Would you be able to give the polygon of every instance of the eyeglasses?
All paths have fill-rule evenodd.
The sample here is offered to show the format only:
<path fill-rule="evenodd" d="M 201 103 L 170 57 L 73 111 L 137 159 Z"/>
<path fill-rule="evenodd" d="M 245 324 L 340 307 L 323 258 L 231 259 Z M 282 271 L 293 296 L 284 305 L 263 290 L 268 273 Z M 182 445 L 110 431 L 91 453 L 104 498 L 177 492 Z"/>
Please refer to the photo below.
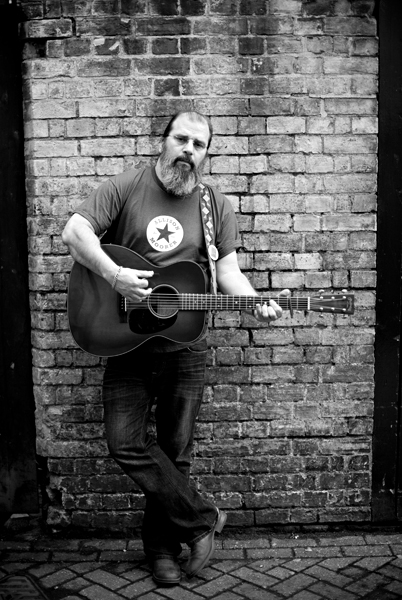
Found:
<path fill-rule="evenodd" d="M 186 146 L 189 141 L 192 140 L 194 145 L 195 150 L 200 152 L 206 149 L 207 145 L 203 142 L 196 139 L 191 138 L 187 136 L 181 135 L 173 135 L 171 134 L 167 137 L 172 137 L 178 146 Z"/>

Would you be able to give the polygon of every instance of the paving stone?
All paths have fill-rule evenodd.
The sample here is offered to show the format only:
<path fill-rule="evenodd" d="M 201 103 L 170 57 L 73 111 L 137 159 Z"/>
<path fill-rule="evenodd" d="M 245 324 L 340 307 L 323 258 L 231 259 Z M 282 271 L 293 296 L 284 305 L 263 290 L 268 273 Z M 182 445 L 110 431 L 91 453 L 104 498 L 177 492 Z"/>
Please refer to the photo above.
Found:
<path fill-rule="evenodd" d="M 322 598 L 323 597 L 319 596 L 308 590 L 303 590 L 292 596 L 292 600 L 321 600 Z"/>
<path fill-rule="evenodd" d="M 96 583 L 98 583 L 108 588 L 108 589 L 115 590 L 120 588 L 127 584 L 127 580 L 116 576 L 106 571 L 99 569 L 94 571 L 86 574 L 86 578 Z"/>
<path fill-rule="evenodd" d="M 365 571 L 353 565 L 343 569 L 342 573 L 347 576 L 351 578 L 356 580 L 361 578 L 363 575 L 364 577 Z"/>
<path fill-rule="evenodd" d="M 12 541 L 1 541 L 0 539 L 0 551 L 6 550 L 19 551 L 29 551 L 31 548 L 31 544 L 28 542 Z"/>
<path fill-rule="evenodd" d="M 390 577 L 391 579 L 395 579 L 401 581 L 402 581 L 402 569 L 394 566 L 394 563 L 389 563 L 384 567 L 382 568 L 382 572 L 386 575 Z"/>
<path fill-rule="evenodd" d="M 281 594 L 287 597 L 300 591 L 304 588 L 315 582 L 315 579 L 302 573 L 293 576 L 287 580 L 280 583 L 272 587 L 272 590 Z"/>
<path fill-rule="evenodd" d="M 293 558 L 293 553 L 291 548 L 273 548 L 271 549 L 246 549 L 246 558 L 254 560 L 260 558 Z"/>
<path fill-rule="evenodd" d="M 398 595 L 398 593 L 400 598 L 402 595 L 402 583 L 399 581 L 395 581 L 393 582 L 392 582 L 385 587 L 385 589 Z"/>
<path fill-rule="evenodd" d="M 278 558 L 274 559 L 268 559 L 256 561 L 247 565 L 254 569 L 266 572 L 270 569 L 286 563 L 286 559 L 281 558 Z"/>
<path fill-rule="evenodd" d="M 86 573 L 98 568 L 99 564 L 96 562 L 84 562 L 86 563 L 81 563 L 73 564 L 69 565 L 69 569 L 77 573 Z"/>
<path fill-rule="evenodd" d="M 74 578 L 74 573 L 67 569 L 61 569 L 51 574 L 41 578 L 41 585 L 47 588 L 52 588 Z"/>
<path fill-rule="evenodd" d="M 213 581 L 197 587 L 196 592 L 204 596 L 211 597 L 217 593 L 225 590 L 228 588 L 232 587 L 238 583 L 238 580 L 230 575 L 224 575 L 219 577 Z"/>
<path fill-rule="evenodd" d="M 277 579 L 281 580 L 285 580 L 292 576 L 294 574 L 293 571 L 283 567 L 275 567 L 275 568 L 268 571 L 267 570 L 267 574 Z"/>
<path fill-rule="evenodd" d="M 214 600 L 236 600 L 245 599 L 246 597 L 242 595 L 241 596 L 232 592 L 225 592 L 216 596 L 215 596 Z"/>
<path fill-rule="evenodd" d="M 113 592 L 102 587 L 98 585 L 93 585 L 81 591 L 80 594 L 87 598 L 91 600 L 120 600 L 121 596 L 118 595 Z"/>
<path fill-rule="evenodd" d="M 95 549 L 103 551 L 108 550 L 122 550 L 127 549 L 128 543 L 124 540 L 113 540 L 91 539 L 93 540 L 83 542 L 82 547 L 84 549 L 94 550 Z"/>
<path fill-rule="evenodd" d="M 236 560 L 244 558 L 244 550 L 240 549 L 233 549 L 229 550 L 221 549 L 217 549 L 214 554 L 214 558 L 216 558 L 222 560 Z"/>
<path fill-rule="evenodd" d="M 16 573 L 21 571 L 25 571 L 32 567 L 32 563 L 20 562 L 11 562 L 2 565 L 2 569 L 8 574 Z"/>
<path fill-rule="evenodd" d="M 367 544 L 402 544 L 402 534 L 394 533 L 390 533 L 388 534 L 378 534 L 374 535 L 368 534 L 365 536 Z"/>
<path fill-rule="evenodd" d="M 327 581 L 339 587 L 343 587 L 351 584 L 353 582 L 350 578 L 339 573 L 334 573 L 334 572 L 319 565 L 312 566 L 303 573 L 313 576 L 322 581 Z"/>
<path fill-rule="evenodd" d="M 284 567 L 296 572 L 300 572 L 303 571 L 309 567 L 320 562 L 319 558 L 296 558 L 290 561 L 286 561 L 283 565 Z"/>
<path fill-rule="evenodd" d="M 223 540 L 223 549 L 229 549 L 258 548 L 271 548 L 271 541 L 267 538 L 259 538 L 257 539 L 245 540 L 229 539 Z"/>
<path fill-rule="evenodd" d="M 272 539 L 271 544 L 272 548 L 287 547 L 293 548 L 300 547 L 310 547 L 317 546 L 317 541 L 312 538 L 303 538 L 295 537 L 290 539 L 274 538 Z"/>
<path fill-rule="evenodd" d="M 43 564 L 37 565 L 32 568 L 28 570 L 29 574 L 30 574 L 39 579 L 56 571 L 61 567 L 57 564 L 53 563 L 47 563 Z"/>
<path fill-rule="evenodd" d="M 81 577 L 75 577 L 75 578 L 69 581 L 63 583 L 60 587 L 64 589 L 75 591 L 79 591 L 85 588 L 90 586 L 90 582 L 87 580 Z"/>
<path fill-rule="evenodd" d="M 343 537 L 327 538 L 323 538 L 319 540 L 320 546 L 329 546 L 333 545 L 342 546 L 347 546 L 351 545 L 353 546 L 366 545 L 366 539 L 362 536 L 341 536 Z"/>
<path fill-rule="evenodd" d="M 308 557 L 306 558 L 315 557 L 342 556 L 342 553 L 340 547 L 330 546 L 325 548 L 319 547 L 315 547 L 297 548 L 293 551 L 297 557 Z"/>
<path fill-rule="evenodd" d="M 142 551 L 134 551 L 136 550 L 130 551 L 123 550 L 117 551 L 112 550 L 108 551 L 102 551 L 99 557 L 99 561 L 104 562 L 108 562 L 129 561 L 133 563 L 144 559 L 144 555 Z"/>
<path fill-rule="evenodd" d="M 157 591 L 165 598 L 170 598 L 173 600 L 200 600 L 201 596 L 196 594 L 191 591 L 180 586 L 177 586 L 169 588 L 161 588 Z"/>
<path fill-rule="evenodd" d="M 242 593 L 247 600 L 278 600 L 278 595 L 274 593 L 269 590 L 265 590 L 253 585 L 248 583 L 245 583 L 241 585 L 236 587 L 231 590 L 242 595 Z"/>
<path fill-rule="evenodd" d="M 359 594 L 371 592 L 377 588 L 384 587 L 391 582 L 388 578 L 377 573 L 370 573 L 365 577 L 358 581 L 348 586 L 347 585 L 347 590 Z"/>
<path fill-rule="evenodd" d="M 26 552 L 16 552 L 8 552 L 4 554 L 3 561 L 13 563 L 19 562 L 48 562 L 50 555 L 48 552 L 36 552 L 32 551 Z"/>
<path fill-rule="evenodd" d="M 351 556 L 369 556 L 367 555 L 376 556 L 383 556 L 392 555 L 392 551 L 388 546 L 382 545 L 377 545 L 379 546 L 346 547 L 345 546 L 343 550 L 346 555 Z"/>
<path fill-rule="evenodd" d="M 150 577 L 145 579 L 137 581 L 131 584 L 127 587 L 121 590 L 120 589 L 120 594 L 126 598 L 136 598 L 142 594 L 145 594 L 146 592 L 153 591 L 157 586 Z"/>
<path fill-rule="evenodd" d="M 71 553 L 65 552 L 55 552 L 51 554 L 54 561 L 61 562 L 70 562 L 74 563 L 81 562 L 91 562 L 96 561 L 97 557 L 97 553 L 91 553 L 91 554 L 72 552 Z"/>
<path fill-rule="evenodd" d="M 267 576 L 267 575 L 248 568 L 247 566 L 232 572 L 231 575 L 257 585 L 264 588 L 268 588 L 277 583 L 277 579 L 273 577 Z"/>
<path fill-rule="evenodd" d="M 352 563 L 356 561 L 355 557 L 338 557 L 334 558 L 330 558 L 325 560 L 320 563 L 323 566 L 327 568 L 335 571 L 343 569 L 348 566 Z"/>
<path fill-rule="evenodd" d="M 50 551 L 60 549 L 64 551 L 78 551 L 81 544 L 81 540 L 54 540 L 43 540 L 35 542 L 34 547 L 34 551 Z"/>
<path fill-rule="evenodd" d="M 133 583 L 140 580 L 150 576 L 150 569 L 138 568 L 132 566 L 127 571 L 119 573 L 118 568 L 114 571 L 116 575 L 121 575 L 130 582 Z"/>
<path fill-rule="evenodd" d="M 360 597 L 353 593 L 351 593 L 343 589 L 339 589 L 324 582 L 319 582 L 310 587 L 310 591 L 317 594 L 321 598 L 328 600 L 355 600 Z"/>
<path fill-rule="evenodd" d="M 244 564 L 246 560 L 229 560 L 225 561 L 221 561 L 214 564 L 214 569 L 225 572 L 229 572 L 234 570 L 238 568 Z"/>
<path fill-rule="evenodd" d="M 364 558 L 355 562 L 355 566 L 365 569 L 369 571 L 373 571 L 378 569 L 384 565 L 392 560 L 392 557 L 384 557 L 378 556 L 380 557 L 370 557 Z"/>

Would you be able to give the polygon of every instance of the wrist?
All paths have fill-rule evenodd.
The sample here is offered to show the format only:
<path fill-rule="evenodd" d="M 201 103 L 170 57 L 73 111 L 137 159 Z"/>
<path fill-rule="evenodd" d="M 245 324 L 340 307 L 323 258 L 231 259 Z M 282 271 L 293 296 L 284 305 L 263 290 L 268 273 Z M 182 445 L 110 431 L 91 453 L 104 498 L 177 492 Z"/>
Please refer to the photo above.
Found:
<path fill-rule="evenodd" d="M 117 270 L 114 275 L 113 279 L 111 283 L 111 286 L 113 290 L 115 289 L 118 279 L 121 273 L 123 267 L 121 266 L 120 265 L 117 269 Z"/>

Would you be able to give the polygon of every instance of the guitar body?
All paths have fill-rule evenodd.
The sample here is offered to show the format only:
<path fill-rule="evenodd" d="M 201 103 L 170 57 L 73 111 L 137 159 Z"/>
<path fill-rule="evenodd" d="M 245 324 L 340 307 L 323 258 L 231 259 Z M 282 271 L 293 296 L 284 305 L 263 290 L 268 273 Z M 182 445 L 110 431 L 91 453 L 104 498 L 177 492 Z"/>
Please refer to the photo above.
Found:
<path fill-rule="evenodd" d="M 118 265 L 139 270 L 152 270 L 156 274 L 150 281 L 153 291 L 171 295 L 173 301 L 171 313 L 159 314 L 153 304 L 152 295 L 143 301 L 144 309 L 123 310 L 124 299 L 102 278 L 75 261 L 70 275 L 67 306 L 70 329 L 73 337 L 77 344 L 88 353 L 104 357 L 116 356 L 127 353 L 153 337 L 159 337 L 179 343 L 193 343 L 202 336 L 207 324 L 205 310 L 175 310 L 174 298 L 179 294 L 206 294 L 206 280 L 203 269 L 194 262 L 184 261 L 165 267 L 155 266 L 134 252 L 121 246 L 108 244 L 101 247 Z"/>

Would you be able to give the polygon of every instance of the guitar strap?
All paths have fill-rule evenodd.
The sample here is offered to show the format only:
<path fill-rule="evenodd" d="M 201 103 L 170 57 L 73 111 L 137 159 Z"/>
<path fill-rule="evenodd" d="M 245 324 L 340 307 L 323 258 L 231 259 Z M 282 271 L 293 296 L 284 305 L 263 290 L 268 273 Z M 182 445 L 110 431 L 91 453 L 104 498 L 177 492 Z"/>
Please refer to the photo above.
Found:
<path fill-rule="evenodd" d="M 215 296 L 217 293 L 216 266 L 215 262 L 219 256 L 218 250 L 214 244 L 215 240 L 215 234 L 210 193 L 208 187 L 201 183 L 199 184 L 200 200 L 200 206 L 204 235 L 208 257 L 211 276 L 211 291 Z"/>

